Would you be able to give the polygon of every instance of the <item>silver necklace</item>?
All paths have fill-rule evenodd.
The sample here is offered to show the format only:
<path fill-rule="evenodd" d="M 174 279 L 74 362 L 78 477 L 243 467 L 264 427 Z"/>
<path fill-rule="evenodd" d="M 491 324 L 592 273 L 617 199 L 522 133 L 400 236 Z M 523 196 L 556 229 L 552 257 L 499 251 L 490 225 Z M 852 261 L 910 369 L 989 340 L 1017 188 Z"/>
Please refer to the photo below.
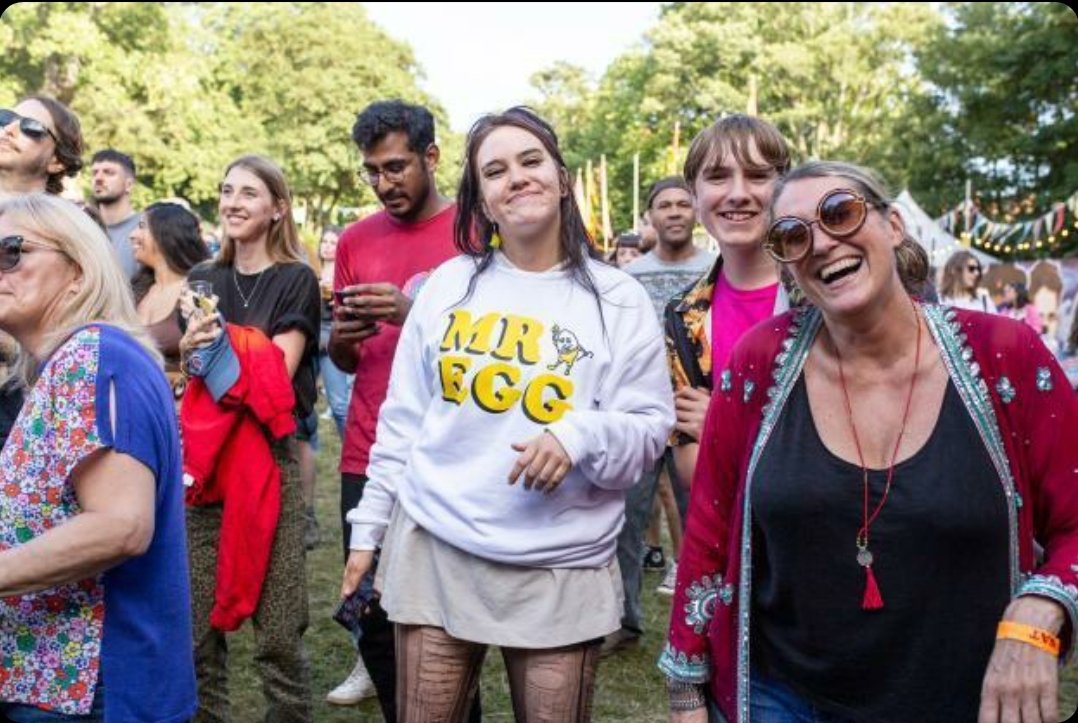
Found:
<path fill-rule="evenodd" d="M 270 266 L 265 267 L 259 272 L 254 286 L 249 296 L 244 295 L 238 280 L 238 276 L 235 266 L 233 266 L 233 278 L 235 287 L 241 299 L 244 308 L 248 308 L 251 301 L 253 301 L 256 295 L 262 278 L 265 272 Z"/>

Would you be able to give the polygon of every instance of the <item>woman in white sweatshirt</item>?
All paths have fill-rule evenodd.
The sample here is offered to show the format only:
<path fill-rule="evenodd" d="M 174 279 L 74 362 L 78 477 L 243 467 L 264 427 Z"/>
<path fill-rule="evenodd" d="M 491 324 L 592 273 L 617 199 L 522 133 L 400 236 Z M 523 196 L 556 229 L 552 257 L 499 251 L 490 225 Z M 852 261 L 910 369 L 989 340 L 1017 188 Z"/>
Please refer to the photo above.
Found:
<path fill-rule="evenodd" d="M 362 503 L 347 516 L 354 529 L 341 595 L 349 595 L 370 568 L 375 548 L 383 547 L 376 585 L 397 632 L 397 704 L 399 721 L 457 721 L 467 714 L 488 644 L 502 646 L 517 721 L 589 720 L 599 641 L 619 627 L 622 588 L 614 554 L 624 510 L 624 492 L 661 451 L 674 420 L 663 338 L 643 288 L 627 275 L 598 261 L 590 245 L 553 129 L 527 109 L 515 108 L 479 119 L 469 133 L 454 230 L 462 255 L 440 266 L 424 284 L 405 324 L 395 357 L 387 400 L 382 405 Z"/>

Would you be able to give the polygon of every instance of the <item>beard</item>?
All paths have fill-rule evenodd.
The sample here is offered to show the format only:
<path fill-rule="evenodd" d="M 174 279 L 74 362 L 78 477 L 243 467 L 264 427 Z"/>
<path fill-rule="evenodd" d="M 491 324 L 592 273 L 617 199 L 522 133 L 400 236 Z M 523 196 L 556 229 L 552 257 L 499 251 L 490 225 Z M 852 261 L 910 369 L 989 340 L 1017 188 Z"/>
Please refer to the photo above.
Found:
<path fill-rule="evenodd" d="M 100 193 L 92 190 L 91 194 L 95 202 L 96 202 L 100 205 L 110 205 L 122 199 L 124 193 L 120 192 L 111 193 L 105 192 Z"/>

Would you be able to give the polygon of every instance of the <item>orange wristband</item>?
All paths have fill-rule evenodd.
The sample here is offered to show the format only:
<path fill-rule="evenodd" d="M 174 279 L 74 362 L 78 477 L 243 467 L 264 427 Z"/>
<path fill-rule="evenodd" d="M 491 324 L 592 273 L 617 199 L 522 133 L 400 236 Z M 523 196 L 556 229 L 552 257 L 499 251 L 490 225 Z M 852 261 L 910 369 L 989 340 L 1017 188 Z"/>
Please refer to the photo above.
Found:
<path fill-rule="evenodd" d="M 1061 645 L 1059 638 L 1046 630 L 1032 626 L 1008 621 L 1000 621 L 997 630 L 997 639 L 1010 639 L 1027 643 L 1058 657 Z"/>

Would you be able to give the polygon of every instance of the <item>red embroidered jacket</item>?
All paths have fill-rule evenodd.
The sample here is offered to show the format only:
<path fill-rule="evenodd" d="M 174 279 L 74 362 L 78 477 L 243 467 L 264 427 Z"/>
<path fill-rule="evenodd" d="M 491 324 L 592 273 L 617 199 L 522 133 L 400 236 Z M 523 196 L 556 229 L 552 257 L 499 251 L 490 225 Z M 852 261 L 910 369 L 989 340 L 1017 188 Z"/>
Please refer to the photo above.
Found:
<path fill-rule="evenodd" d="M 718 376 L 705 425 L 678 571 L 668 642 L 658 665 L 672 680 L 710 684 L 710 694 L 729 721 L 748 721 L 751 630 L 752 501 L 745 496 L 759 456 L 801 370 L 822 320 L 818 310 L 807 307 L 769 319 L 748 332 L 736 347 L 729 367 Z M 923 313 L 951 378 L 986 447 L 1009 504 L 1010 576 L 1013 595 L 1038 594 L 1059 602 L 1068 613 L 1063 642 L 1073 652 L 1078 621 L 1078 444 L 1074 444 L 1074 430 L 1078 428 L 1078 400 L 1053 356 L 1031 329 L 1010 319 L 927 304 Z M 1036 562 L 1034 539 L 1044 548 L 1043 562 Z"/>

